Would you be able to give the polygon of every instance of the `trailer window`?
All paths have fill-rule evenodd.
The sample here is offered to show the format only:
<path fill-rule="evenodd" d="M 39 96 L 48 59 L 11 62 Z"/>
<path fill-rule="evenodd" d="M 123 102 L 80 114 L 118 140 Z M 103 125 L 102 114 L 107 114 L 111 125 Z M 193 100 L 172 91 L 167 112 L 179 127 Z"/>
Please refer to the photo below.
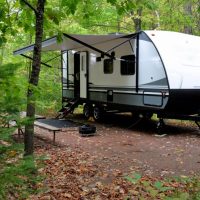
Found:
<path fill-rule="evenodd" d="M 104 73 L 107 74 L 112 74 L 113 72 L 113 59 L 105 59 L 104 62 Z"/>
<path fill-rule="evenodd" d="M 125 55 L 127 56 L 122 56 L 121 59 L 121 75 L 134 75 L 135 73 L 135 55 Z"/>

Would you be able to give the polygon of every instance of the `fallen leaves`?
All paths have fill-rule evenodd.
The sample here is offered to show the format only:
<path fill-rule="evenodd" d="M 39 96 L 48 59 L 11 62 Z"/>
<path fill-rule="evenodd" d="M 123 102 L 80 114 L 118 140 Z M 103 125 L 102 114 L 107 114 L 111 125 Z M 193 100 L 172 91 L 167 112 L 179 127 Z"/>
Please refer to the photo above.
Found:
<path fill-rule="evenodd" d="M 79 149 L 74 149 L 49 146 L 37 148 L 36 153 L 39 155 L 43 155 L 48 153 L 47 159 L 43 159 L 45 165 L 37 171 L 41 175 L 45 177 L 44 181 L 36 185 L 37 189 L 42 189 L 40 194 L 36 195 L 32 195 L 29 199 L 34 200 L 61 200 L 65 199 L 74 200 L 106 200 L 113 199 L 111 200 L 134 199 L 164 199 L 173 195 L 176 190 L 182 199 L 190 196 L 187 187 L 191 188 L 195 183 L 188 182 L 189 178 L 190 177 L 184 176 L 179 177 L 185 181 L 181 182 L 176 180 L 166 182 L 165 178 L 159 177 L 155 177 L 139 174 L 141 173 L 134 173 L 125 177 L 122 171 L 117 169 L 110 171 L 110 175 L 102 166 L 95 165 L 93 162 L 96 157 L 92 157 L 87 152 L 83 152 Z M 107 157 L 103 157 L 106 161 Z"/>
<path fill-rule="evenodd" d="M 46 188 L 45 192 L 30 197 L 30 199 L 35 200 L 48 200 L 57 199 L 55 200 L 68 199 L 72 200 L 78 199 L 82 200 L 91 199 L 124 199 L 124 197 L 128 192 L 127 187 L 127 183 L 122 177 L 122 172 L 119 170 L 113 170 L 111 175 L 101 169 L 96 165 L 92 163 L 95 156 L 92 160 L 90 155 L 86 153 L 76 149 L 76 150 L 68 148 L 51 147 L 45 146 L 47 147 L 39 147 L 36 151 L 37 155 L 42 155 L 48 153 L 48 159 L 44 159 L 45 166 L 44 166 L 38 170 L 38 173 L 45 177 L 44 181 L 36 186 L 39 188 Z M 103 181 L 110 179 L 110 175 L 114 178 L 114 182 L 111 180 L 106 183 Z"/>
<path fill-rule="evenodd" d="M 89 138 L 82 138 L 75 133 L 68 132 L 64 137 L 59 135 L 61 143 L 64 147 L 54 147 L 47 145 L 38 146 L 35 154 L 42 155 L 48 155 L 48 159 L 44 159 L 45 165 L 38 172 L 43 176 L 45 176 L 45 180 L 36 187 L 42 188 L 46 188 L 45 192 L 41 192 L 39 195 L 30 197 L 32 200 L 41 199 L 54 199 L 58 200 L 65 199 L 96 200 L 101 199 L 105 200 L 112 199 L 116 200 L 125 199 L 162 199 L 174 191 L 181 188 L 184 193 L 186 189 L 185 185 L 176 181 L 168 183 L 164 182 L 164 177 L 173 176 L 177 171 L 184 175 L 183 166 L 187 163 L 184 155 L 195 155 L 190 149 L 192 142 L 190 142 L 191 138 L 187 139 L 188 143 L 183 140 L 174 142 L 174 136 L 156 138 L 145 134 L 145 140 L 139 135 L 129 135 L 120 131 L 114 131 L 108 127 L 99 131 L 99 137 Z M 134 177 L 132 181 L 125 179 L 124 172 L 129 173 L 134 172 L 138 172 L 138 176 Z M 175 161 L 173 163 L 167 161 Z"/>

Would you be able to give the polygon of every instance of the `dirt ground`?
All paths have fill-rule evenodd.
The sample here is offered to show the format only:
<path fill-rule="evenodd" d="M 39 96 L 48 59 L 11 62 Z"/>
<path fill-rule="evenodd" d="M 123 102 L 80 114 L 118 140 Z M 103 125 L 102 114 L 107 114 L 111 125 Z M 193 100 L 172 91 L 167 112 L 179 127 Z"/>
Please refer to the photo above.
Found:
<path fill-rule="evenodd" d="M 200 131 L 195 124 L 166 120 L 166 126 L 161 136 L 156 134 L 156 121 L 141 121 L 134 126 L 133 119 L 128 115 L 117 114 L 119 115 L 109 115 L 100 123 L 95 122 L 90 119 L 87 123 L 95 125 L 97 129 L 95 136 L 85 137 L 81 137 L 78 131 L 78 127 L 71 127 L 63 129 L 62 132 L 56 133 L 56 145 L 67 147 L 88 153 L 92 160 L 92 164 L 96 165 L 109 175 L 105 177 L 101 177 L 103 183 L 112 180 L 112 174 L 118 173 L 127 174 L 134 172 L 138 172 L 144 175 L 157 176 L 173 176 L 198 174 L 200 167 Z M 36 136 L 50 142 L 52 141 L 53 133 L 37 128 L 36 132 Z M 86 123 L 80 114 L 70 118 L 77 122 Z"/>

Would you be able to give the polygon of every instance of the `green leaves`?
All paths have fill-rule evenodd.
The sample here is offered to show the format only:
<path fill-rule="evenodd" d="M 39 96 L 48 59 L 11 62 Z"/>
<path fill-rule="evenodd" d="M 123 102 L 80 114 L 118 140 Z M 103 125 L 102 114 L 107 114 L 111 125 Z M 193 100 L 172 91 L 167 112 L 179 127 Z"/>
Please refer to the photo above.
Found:
<path fill-rule="evenodd" d="M 46 18 L 47 16 L 49 20 L 50 20 L 57 25 L 58 25 L 61 19 L 60 14 L 58 8 L 53 8 L 49 6 L 50 7 L 47 7 L 45 11 L 46 11 L 45 14 Z"/>
<path fill-rule="evenodd" d="M 118 0 L 107 0 L 107 2 L 113 4 L 111 5 L 115 5 L 117 1 Z"/>
<path fill-rule="evenodd" d="M 146 7 L 147 8 L 150 10 L 152 10 L 152 11 L 158 8 L 158 7 L 154 1 L 145 1 L 144 4 Z"/>
<path fill-rule="evenodd" d="M 19 67 L 19 63 L 16 64 L 10 63 L 6 64 L 5 64 L 1 66 L 0 67 L 0 80 L 4 81 L 3 80 L 7 81 L 12 76 L 13 76 L 15 72 L 18 68 Z"/>
<path fill-rule="evenodd" d="M 155 199 L 156 198 L 160 198 L 165 196 L 165 192 L 169 191 L 173 191 L 174 190 L 173 187 L 166 187 L 164 183 L 164 182 L 157 180 L 159 181 L 155 181 L 155 182 L 150 179 L 147 178 L 149 177 L 143 177 L 139 174 L 138 173 L 134 173 L 133 175 L 125 177 L 125 179 L 129 181 L 130 182 L 136 186 L 134 187 L 139 187 L 143 188 L 140 190 L 146 191 L 147 194 L 146 195 L 150 196 L 150 197 Z"/>
<path fill-rule="evenodd" d="M 3 1 L 1 2 L 0 3 L 0 47 L 7 42 L 7 40 L 10 35 L 15 35 L 13 34 L 17 32 L 16 28 L 16 22 L 18 19 L 19 9 L 19 5 L 18 1 Z M 16 21 L 15 22 L 15 23 L 12 22 Z"/>
<path fill-rule="evenodd" d="M 164 182 L 156 181 L 154 184 L 154 186 L 158 191 L 163 192 L 170 190 L 174 190 L 173 189 L 172 187 L 165 187 L 163 183 Z"/>
<path fill-rule="evenodd" d="M 131 176 L 126 176 L 125 178 L 130 182 L 133 184 L 135 184 L 140 180 L 142 176 L 140 174 L 136 173 L 135 173 Z"/>
<path fill-rule="evenodd" d="M 177 200 L 200 199 L 200 181 L 199 177 L 189 177 L 183 176 L 167 179 L 165 179 L 158 177 L 141 176 L 141 175 L 137 173 L 133 173 L 132 175 L 124 177 L 129 182 L 133 184 L 132 188 L 131 188 L 129 197 L 133 198 L 131 197 L 137 196 L 138 199 L 153 199 L 172 200 Z"/>
<path fill-rule="evenodd" d="M 0 88 L 1 86 L 0 94 L 0 106 L 1 104 L 0 111 L 0 121 L 7 122 L 9 122 L 9 120 L 17 119 L 19 117 L 19 113 L 23 104 L 23 98 L 21 98 L 20 93 L 20 88 L 18 84 L 18 82 L 15 76 L 15 74 L 19 66 L 19 64 L 15 64 L 9 63 L 10 64 L 1 65 L 0 68 Z"/>
<path fill-rule="evenodd" d="M 64 7 L 69 8 L 67 9 L 69 14 L 74 14 L 76 10 L 77 6 L 80 1 L 81 0 L 76 0 L 70 1 L 72 0 L 62 0 L 61 2 L 61 6 Z"/>
<path fill-rule="evenodd" d="M 200 4 L 197 9 L 197 13 L 198 11 L 200 14 Z"/>
<path fill-rule="evenodd" d="M 29 195 L 37 192 L 36 184 L 43 179 L 41 178 L 43 177 L 39 177 L 37 173 L 37 169 L 35 163 L 34 157 L 30 156 L 25 157 L 27 158 L 22 159 L 23 144 L 13 144 L 9 143 L 9 145 L 5 146 L 0 146 L 0 167 L 1 165 L 0 174 L 0 199 L 5 199 L 9 196 L 16 199 L 27 199 Z"/>
<path fill-rule="evenodd" d="M 60 43 L 63 41 L 63 37 L 62 39 L 63 33 L 62 32 L 58 32 L 57 37 L 57 42 Z"/>
<path fill-rule="evenodd" d="M 6 44 L 7 38 L 6 40 L 5 36 L 0 36 L 0 48 L 5 42 Z"/>

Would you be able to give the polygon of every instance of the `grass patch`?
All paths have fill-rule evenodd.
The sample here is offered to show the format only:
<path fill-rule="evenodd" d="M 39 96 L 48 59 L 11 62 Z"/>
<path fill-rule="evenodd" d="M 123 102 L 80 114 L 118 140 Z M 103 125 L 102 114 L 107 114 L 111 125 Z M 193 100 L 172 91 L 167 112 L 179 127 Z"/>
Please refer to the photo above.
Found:
<path fill-rule="evenodd" d="M 38 167 L 35 161 L 36 159 L 32 156 L 23 157 L 23 151 L 24 147 L 23 144 L 16 143 L 12 140 L 11 135 L 14 129 L 6 128 L 4 132 L 2 128 L 1 130 L 0 138 L 2 145 L 0 145 L 0 199 L 26 199 L 30 195 L 39 192 L 37 188 L 37 183 L 41 181 L 42 177 L 39 176 L 37 172 Z"/>
<path fill-rule="evenodd" d="M 133 185 L 132 189 L 130 191 L 129 189 L 129 194 L 126 200 L 133 199 L 136 197 L 142 200 L 143 199 L 147 199 L 176 200 L 200 200 L 200 177 L 198 176 L 190 177 L 184 176 L 167 179 L 157 178 L 144 177 L 137 173 L 134 173 L 131 175 L 124 178 Z"/>

